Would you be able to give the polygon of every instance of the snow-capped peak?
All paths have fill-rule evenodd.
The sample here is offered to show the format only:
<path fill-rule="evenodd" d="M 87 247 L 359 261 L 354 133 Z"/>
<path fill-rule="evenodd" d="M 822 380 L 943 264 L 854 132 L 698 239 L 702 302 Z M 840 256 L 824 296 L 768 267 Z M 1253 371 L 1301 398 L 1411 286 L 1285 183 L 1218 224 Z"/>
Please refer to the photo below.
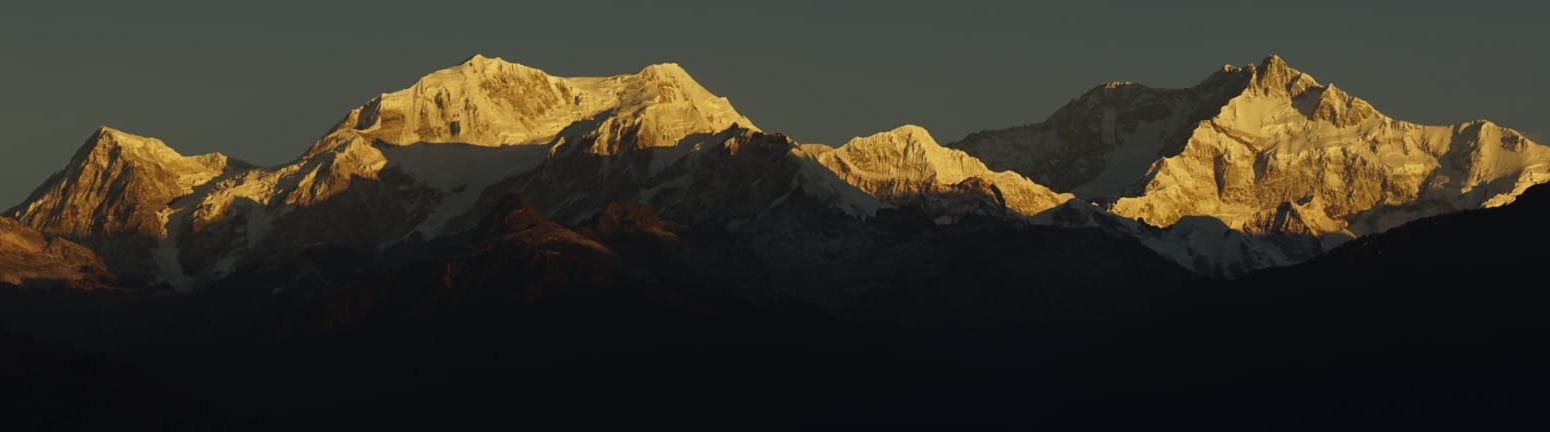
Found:
<path fill-rule="evenodd" d="M 495 65 L 516 64 L 499 57 L 491 57 L 476 53 L 459 64 L 463 66 L 480 67 L 486 67 L 490 65 Z"/>
<path fill-rule="evenodd" d="M 137 163 L 166 164 L 175 169 L 190 163 L 220 168 L 226 163 L 227 157 L 219 153 L 213 153 L 192 157 L 186 157 L 158 139 L 133 134 L 106 126 L 101 126 L 91 136 L 78 152 L 76 156 L 77 162 L 81 162 L 80 158 L 95 156 L 105 158 L 115 158 L 133 161 Z"/>
<path fill-rule="evenodd" d="M 1231 229 L 1250 234 L 1289 234 L 1345 238 L 1379 231 L 1444 210 L 1501 205 L 1531 185 L 1550 180 L 1550 148 L 1531 143 L 1500 127 L 1425 126 L 1387 118 L 1370 104 L 1289 65 L 1285 59 L 1272 55 L 1256 65 L 1223 68 L 1193 88 L 1155 89 L 1142 86 L 1100 86 L 1062 108 L 1043 123 L 975 134 L 953 145 L 979 157 L 993 168 L 1015 170 L 1059 191 L 1069 191 L 1086 200 L 1105 204 L 1111 213 L 1167 228 L 1189 217 L 1215 218 Z"/>
<path fill-rule="evenodd" d="M 727 100 L 710 93 L 677 64 L 667 63 L 648 66 L 634 74 L 605 77 L 565 78 L 550 75 L 541 70 L 477 54 L 461 64 L 426 75 L 406 89 L 382 95 L 351 112 L 331 135 L 344 134 L 357 135 L 370 142 L 404 145 L 420 143 L 460 143 L 480 146 L 553 145 L 556 153 L 574 151 L 578 147 L 589 153 L 610 154 L 630 148 L 670 146 L 680 137 L 695 133 L 714 133 L 736 123 L 750 128 L 753 123 L 736 112 Z M 317 152 L 328 143 L 320 142 L 313 152 Z"/>
<path fill-rule="evenodd" d="M 668 62 L 649 65 L 643 68 L 638 75 L 647 79 L 662 80 L 679 80 L 694 81 L 685 69 L 677 63 Z"/>

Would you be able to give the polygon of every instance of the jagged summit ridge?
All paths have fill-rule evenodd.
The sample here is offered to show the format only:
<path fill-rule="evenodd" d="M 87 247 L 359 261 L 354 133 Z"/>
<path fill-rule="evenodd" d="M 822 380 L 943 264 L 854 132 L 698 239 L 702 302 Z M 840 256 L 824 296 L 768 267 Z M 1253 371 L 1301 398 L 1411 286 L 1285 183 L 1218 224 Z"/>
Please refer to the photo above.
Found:
<path fill-rule="evenodd" d="M 754 123 L 737 113 L 727 99 L 713 95 L 675 63 L 651 65 L 634 74 L 605 77 L 558 78 L 541 70 L 477 54 L 464 63 L 423 76 L 407 89 L 382 95 L 349 113 L 334 131 L 355 134 L 370 142 L 378 141 L 396 145 L 423 143 L 458 143 L 485 146 L 532 145 L 536 144 L 578 146 L 593 153 L 608 154 L 635 148 L 676 145 L 676 138 L 691 133 L 714 133 L 735 124 L 751 128 Z M 323 140 L 317 147 L 328 147 L 335 140 Z"/>
<path fill-rule="evenodd" d="M 1280 55 L 1271 55 L 1262 61 L 1257 68 L 1252 65 L 1243 68 L 1253 75 L 1252 83 L 1250 89 L 1263 94 L 1279 94 L 1297 97 L 1310 88 L 1319 87 L 1318 83 L 1312 76 L 1292 68 Z"/>
<path fill-rule="evenodd" d="M 990 168 L 1013 170 L 1054 189 L 1100 205 L 1101 211 L 1164 229 L 1152 235 L 1135 229 L 1154 249 L 1195 270 L 1231 269 L 1228 274 L 1300 261 L 1353 237 L 1379 232 L 1419 218 L 1458 210 L 1505 205 L 1529 186 L 1550 181 L 1550 151 L 1514 131 L 1480 120 L 1452 126 L 1424 126 L 1390 118 L 1365 101 L 1293 67 L 1277 55 L 1253 65 L 1223 67 L 1192 88 L 1158 89 L 1130 83 L 1104 83 L 1071 101 L 1041 123 L 976 133 L 950 145 L 982 159 Z M 1214 224 L 1200 224 L 1200 218 L 1212 219 L 1235 233 L 1223 238 Z M 1208 238 L 1235 239 L 1236 245 L 1207 245 L 1198 240 Z"/>
<path fill-rule="evenodd" d="M 1219 218 L 1235 229 L 1255 232 L 1287 202 L 1301 206 L 1315 223 L 1295 227 L 1296 231 L 1354 236 L 1385 230 L 1414 218 L 1449 211 L 1498 205 L 1547 178 L 1550 149 L 1527 141 L 1521 134 L 1489 124 L 1464 124 L 1456 126 L 1425 126 L 1392 119 L 1375 110 L 1371 104 L 1288 66 L 1275 56 L 1256 72 L 1254 89 L 1231 99 L 1218 114 L 1195 129 L 1178 154 L 1164 156 L 1151 169 L 1142 193 L 1116 201 L 1113 212 L 1165 226 L 1185 215 L 1201 215 Z"/>
<path fill-rule="evenodd" d="M 696 134 L 683 137 L 677 146 L 652 148 L 606 156 L 583 153 L 554 153 L 536 168 L 503 181 L 486 192 L 486 198 L 514 192 L 530 200 L 535 207 L 558 220 L 576 222 L 592 216 L 612 202 L 632 202 L 648 204 L 676 220 L 692 223 L 726 223 L 730 221 L 748 221 L 794 212 L 832 212 L 865 218 L 885 205 L 841 180 L 787 135 L 769 134 L 735 125 L 715 134 Z"/>
<path fill-rule="evenodd" d="M 990 169 L 1014 171 L 1056 191 L 1072 193 L 1086 200 L 1106 201 L 1123 195 L 1139 187 L 1139 179 L 1161 155 L 1177 152 L 1198 122 L 1215 115 L 1228 99 L 1245 90 L 1253 74 L 1242 68 L 1231 68 L 1213 74 L 1196 86 L 1188 89 L 1161 89 L 1128 82 L 1108 82 L 1096 86 L 1066 104 L 1041 123 L 976 133 L 948 145 L 981 159 Z"/>

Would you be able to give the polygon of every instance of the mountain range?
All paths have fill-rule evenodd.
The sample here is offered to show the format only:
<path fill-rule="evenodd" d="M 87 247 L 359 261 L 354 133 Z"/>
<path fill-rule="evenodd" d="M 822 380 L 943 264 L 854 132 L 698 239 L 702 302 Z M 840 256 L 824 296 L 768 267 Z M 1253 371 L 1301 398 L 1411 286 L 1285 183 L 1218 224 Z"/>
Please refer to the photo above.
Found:
<path fill-rule="evenodd" d="M 66 166 L 0 219 L 0 344 L 20 355 L 0 358 L 0 377 L 23 376 L 20 406 L 117 427 L 171 415 L 197 419 L 194 428 L 387 427 L 491 424 L 516 419 L 564 420 L 607 412 L 621 419 L 780 419 L 804 422 L 1037 422 L 1045 426 L 1187 426 L 1180 419 L 1287 420 L 1305 430 L 1328 418 L 1421 421 L 1450 407 L 1486 410 L 1532 401 L 1543 354 L 1521 341 L 1550 326 L 1533 311 L 1545 300 L 1535 265 L 1550 188 L 1550 149 L 1486 120 L 1436 127 L 1404 122 L 1271 56 L 1254 65 L 1221 67 L 1192 88 L 1159 89 L 1122 81 L 1099 84 L 1038 123 L 979 132 L 944 144 L 923 127 L 908 124 L 830 147 L 761 129 L 674 63 L 619 76 L 567 78 L 496 58 L 476 56 L 358 105 L 290 162 L 261 167 L 217 153 L 187 157 L 160 140 L 106 127 L 95 130 Z M 1521 384 L 1490 386 L 1465 379 L 1453 366 Z M 119 393 L 139 401 L 114 409 Z"/>
<path fill-rule="evenodd" d="M 1307 260 L 1343 242 L 1430 215 L 1508 204 L 1528 187 L 1550 179 L 1550 150 L 1517 132 L 1482 120 L 1450 126 L 1423 126 L 1386 117 L 1367 102 L 1291 67 L 1275 55 L 1256 65 L 1223 67 L 1192 88 L 1158 89 L 1127 82 L 1103 83 L 1068 103 L 1042 123 L 980 132 L 942 146 L 922 127 L 907 125 L 830 148 L 764 132 L 675 64 L 651 65 L 634 74 L 570 79 L 492 57 L 476 56 L 350 110 L 339 123 L 291 163 L 262 168 L 221 155 L 184 156 L 161 141 L 105 127 L 94 132 L 65 168 L 42 184 L 28 199 L 5 213 L 26 228 L 87 246 L 125 283 L 187 291 L 215 283 L 259 257 L 315 241 L 378 250 L 467 233 L 500 196 L 518 194 L 547 216 L 572 225 L 597 214 L 612 202 L 643 203 L 684 224 L 712 224 L 749 235 L 817 214 L 866 222 L 883 209 L 907 209 L 946 225 L 972 214 L 1007 224 L 1099 227 L 1114 236 L 1133 238 L 1179 265 L 1205 276 L 1226 277 Z M 784 226 L 795 232 L 820 227 Z"/>

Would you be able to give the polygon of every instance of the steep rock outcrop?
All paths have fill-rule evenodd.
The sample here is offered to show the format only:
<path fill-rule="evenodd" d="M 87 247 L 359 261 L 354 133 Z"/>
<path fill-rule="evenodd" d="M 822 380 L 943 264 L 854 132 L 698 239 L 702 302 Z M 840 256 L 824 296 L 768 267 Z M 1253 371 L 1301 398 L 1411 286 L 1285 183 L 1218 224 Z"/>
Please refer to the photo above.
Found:
<path fill-rule="evenodd" d="M 101 258 L 88 248 L 60 237 L 46 235 L 9 218 L 0 217 L 0 284 L 21 285 L 34 281 L 52 281 L 83 289 L 101 288 L 101 279 L 111 276 Z"/>

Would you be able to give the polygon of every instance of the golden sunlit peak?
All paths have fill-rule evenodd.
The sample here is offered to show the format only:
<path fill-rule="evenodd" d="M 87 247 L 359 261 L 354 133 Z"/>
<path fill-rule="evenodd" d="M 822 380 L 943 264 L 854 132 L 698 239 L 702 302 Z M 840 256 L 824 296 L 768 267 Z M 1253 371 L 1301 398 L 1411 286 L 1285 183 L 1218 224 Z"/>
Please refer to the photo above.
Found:
<path fill-rule="evenodd" d="M 689 76 L 688 72 L 681 66 L 676 63 L 668 62 L 649 65 L 644 68 L 640 71 L 640 75 L 648 77 L 671 78 L 681 78 Z"/>
<path fill-rule="evenodd" d="M 145 137 L 127 132 L 105 125 L 101 125 L 94 131 L 89 139 L 89 142 L 103 142 L 116 144 L 129 143 L 136 143 L 147 140 L 151 140 L 151 138 Z"/>
<path fill-rule="evenodd" d="M 98 135 L 121 134 L 125 132 L 114 128 L 107 125 L 100 125 L 96 130 L 96 134 Z"/>
<path fill-rule="evenodd" d="M 475 68 L 476 69 L 495 69 L 512 67 L 514 66 L 523 69 L 537 69 L 527 66 L 498 57 L 490 57 L 480 54 L 476 54 L 459 63 L 459 66 Z"/>
<path fill-rule="evenodd" d="M 461 62 L 463 64 L 470 64 L 494 62 L 505 62 L 505 60 L 498 57 L 488 57 L 481 54 L 475 54 Z"/>

